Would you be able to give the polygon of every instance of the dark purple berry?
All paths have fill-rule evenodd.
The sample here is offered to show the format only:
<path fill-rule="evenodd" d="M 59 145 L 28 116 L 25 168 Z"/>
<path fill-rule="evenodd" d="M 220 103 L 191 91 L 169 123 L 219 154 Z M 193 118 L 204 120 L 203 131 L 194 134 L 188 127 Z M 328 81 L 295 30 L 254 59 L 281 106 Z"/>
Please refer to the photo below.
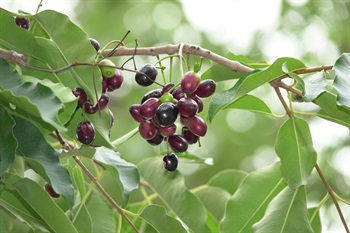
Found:
<path fill-rule="evenodd" d="M 206 134 L 207 128 L 206 122 L 200 117 L 198 116 L 194 116 L 189 118 L 188 123 L 187 125 L 191 132 L 198 136 L 204 136 Z"/>
<path fill-rule="evenodd" d="M 59 198 L 60 196 L 60 194 L 56 193 L 56 192 L 53 188 L 49 183 L 45 183 L 44 187 L 47 193 L 53 198 Z"/>
<path fill-rule="evenodd" d="M 92 143 L 95 137 L 95 131 L 94 127 L 92 123 L 88 121 L 82 121 L 77 127 L 76 132 L 76 136 L 81 143 L 88 145 Z"/>
<path fill-rule="evenodd" d="M 154 89 L 156 90 L 152 90 L 146 93 L 143 97 L 141 101 L 141 105 L 143 103 L 150 98 L 154 97 L 155 98 L 160 98 L 162 95 L 161 89 Z"/>
<path fill-rule="evenodd" d="M 182 135 L 186 140 L 189 144 L 193 144 L 197 142 L 199 137 L 191 132 L 188 127 L 184 126 L 182 129 Z"/>
<path fill-rule="evenodd" d="M 112 77 L 107 79 L 108 89 L 110 92 L 120 88 L 122 86 L 124 79 L 122 72 L 120 70 L 116 69 L 115 73 Z"/>
<path fill-rule="evenodd" d="M 82 88 L 74 88 L 72 91 L 72 92 L 75 96 L 79 98 L 78 100 L 78 104 L 77 107 L 82 107 L 87 100 L 87 96 L 85 92 Z"/>
<path fill-rule="evenodd" d="M 178 110 L 176 106 L 172 103 L 168 102 L 164 103 L 162 103 L 157 109 L 155 113 L 154 119 L 157 124 L 161 126 L 168 126 L 174 124 L 174 123 L 177 118 L 178 114 Z"/>
<path fill-rule="evenodd" d="M 201 82 L 198 87 L 195 93 L 198 97 L 205 98 L 210 96 L 215 92 L 216 88 L 216 84 L 213 80 L 209 79 L 202 81 Z"/>
<path fill-rule="evenodd" d="M 98 103 L 95 108 L 101 110 L 103 109 L 108 105 L 109 101 L 109 97 L 106 93 L 102 93 L 102 94 L 98 102 Z"/>
<path fill-rule="evenodd" d="M 99 42 L 95 39 L 93 38 L 89 38 L 89 40 L 92 45 L 95 49 L 97 51 L 99 51 L 100 47 L 100 46 Z"/>
<path fill-rule="evenodd" d="M 108 85 L 107 81 L 108 79 L 103 77 L 102 82 L 102 93 L 105 93 L 107 91 Z"/>
<path fill-rule="evenodd" d="M 156 98 L 153 97 L 147 100 L 141 105 L 140 110 L 140 115 L 144 118 L 153 118 L 153 115 L 154 117 L 156 111 L 160 104 L 160 100 Z"/>
<path fill-rule="evenodd" d="M 165 137 L 169 137 L 173 135 L 176 131 L 176 127 L 177 128 L 175 124 L 171 124 L 173 125 L 163 127 L 159 127 L 159 131 L 161 135 Z"/>
<path fill-rule="evenodd" d="M 84 106 L 84 112 L 88 114 L 93 114 L 97 112 L 97 108 L 95 108 L 92 104 L 88 103 L 85 103 Z"/>
<path fill-rule="evenodd" d="M 163 94 L 168 92 L 176 85 L 173 83 L 168 83 L 162 88 L 162 92 Z"/>
<path fill-rule="evenodd" d="M 154 138 L 157 132 L 156 133 L 156 129 L 155 125 L 151 122 L 146 120 L 147 121 L 142 121 L 139 126 L 139 132 L 143 139 L 150 140 Z"/>
<path fill-rule="evenodd" d="M 177 107 L 179 112 L 182 116 L 189 117 L 193 116 L 197 113 L 198 109 L 198 107 L 197 102 L 190 98 L 181 98 L 178 102 Z"/>
<path fill-rule="evenodd" d="M 141 117 L 140 112 L 141 105 L 139 104 L 134 104 L 130 106 L 129 111 L 131 115 L 134 119 L 135 121 L 140 122 L 144 121 L 144 118 Z"/>
<path fill-rule="evenodd" d="M 187 94 L 191 94 L 191 93 L 195 92 L 199 85 L 201 80 L 199 76 L 195 73 L 190 71 L 186 73 L 185 73 L 183 78 L 181 81 L 181 88 L 183 92 Z"/>
<path fill-rule="evenodd" d="M 176 134 L 174 134 L 168 138 L 168 143 L 172 150 L 178 152 L 185 152 L 188 148 L 188 143 L 185 138 L 180 135 Z"/>
<path fill-rule="evenodd" d="M 164 169 L 165 169 L 170 172 L 172 172 L 176 170 L 178 165 L 178 161 L 177 156 L 173 153 L 170 153 L 166 154 L 163 158 L 163 165 Z"/>
<path fill-rule="evenodd" d="M 161 144 L 162 140 L 163 142 L 164 137 L 160 134 L 159 130 L 156 130 L 156 134 L 155 135 L 152 139 L 146 141 L 150 144 L 154 146 Z"/>
<path fill-rule="evenodd" d="M 203 103 L 202 101 L 197 95 L 193 94 L 188 94 L 187 97 L 192 99 L 197 103 L 198 109 L 197 113 L 198 113 L 202 112 L 203 108 Z"/>
<path fill-rule="evenodd" d="M 30 22 L 29 18 L 19 17 L 15 17 L 15 23 L 20 27 L 28 30 L 30 26 Z"/>
<path fill-rule="evenodd" d="M 146 64 L 140 67 L 139 72 L 135 75 L 135 81 L 141 86 L 149 86 L 154 83 L 158 73 L 157 69 L 151 64 Z"/>
<path fill-rule="evenodd" d="M 181 86 L 180 86 L 176 88 L 175 89 L 172 94 L 175 99 L 179 100 L 184 97 L 185 97 L 184 94 L 184 93 L 181 88 Z"/>

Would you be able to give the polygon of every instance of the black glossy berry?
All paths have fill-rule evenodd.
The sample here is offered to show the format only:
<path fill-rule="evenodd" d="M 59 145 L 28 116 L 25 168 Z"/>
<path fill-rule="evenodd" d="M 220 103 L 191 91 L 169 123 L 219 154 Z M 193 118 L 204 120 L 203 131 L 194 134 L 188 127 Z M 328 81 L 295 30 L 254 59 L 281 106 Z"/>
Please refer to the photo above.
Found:
<path fill-rule="evenodd" d="M 180 135 L 176 134 L 174 134 L 168 138 L 168 143 L 172 150 L 178 152 L 185 152 L 188 148 L 188 143 L 184 137 Z"/>
<path fill-rule="evenodd" d="M 174 124 L 174 123 L 177 118 L 178 114 L 178 110 L 176 106 L 173 103 L 167 102 L 163 103 L 157 108 L 157 109 L 155 113 L 154 119 L 157 124 L 161 126 L 168 126 Z"/>
<path fill-rule="evenodd" d="M 149 86 L 154 83 L 158 73 L 157 69 L 151 64 L 146 64 L 140 67 L 139 72 L 135 75 L 135 81 L 141 86 Z"/>
<path fill-rule="evenodd" d="M 163 165 L 164 169 L 165 169 L 170 172 L 172 172 L 176 170 L 178 165 L 178 160 L 177 156 L 173 153 L 170 153 L 166 154 L 163 158 Z"/>
<path fill-rule="evenodd" d="M 89 40 L 92 45 L 95 49 L 97 51 L 99 51 L 100 47 L 100 46 L 99 42 L 95 39 L 93 38 L 89 38 Z"/>
<path fill-rule="evenodd" d="M 53 188 L 49 183 L 45 183 L 44 187 L 47 193 L 53 198 L 59 198 L 60 196 L 60 194 L 56 193 L 56 192 Z"/>
<path fill-rule="evenodd" d="M 15 23 L 20 27 L 28 30 L 30 26 L 30 22 L 29 18 L 19 17 L 15 17 Z"/>
<path fill-rule="evenodd" d="M 160 98 L 162 96 L 162 92 L 161 89 L 154 89 L 156 90 L 152 90 L 146 93 L 143 97 L 141 101 L 141 105 L 143 103 L 150 98 L 154 97 L 155 98 Z"/>
<path fill-rule="evenodd" d="M 78 104 L 77 107 L 82 107 L 87 100 L 87 96 L 85 92 L 82 88 L 74 88 L 72 91 L 72 92 L 75 96 L 79 98 L 78 100 Z"/>
<path fill-rule="evenodd" d="M 92 143 L 95 137 L 95 131 L 94 127 L 92 123 L 88 121 L 82 121 L 77 127 L 76 132 L 76 136 L 81 143 L 88 145 Z"/>

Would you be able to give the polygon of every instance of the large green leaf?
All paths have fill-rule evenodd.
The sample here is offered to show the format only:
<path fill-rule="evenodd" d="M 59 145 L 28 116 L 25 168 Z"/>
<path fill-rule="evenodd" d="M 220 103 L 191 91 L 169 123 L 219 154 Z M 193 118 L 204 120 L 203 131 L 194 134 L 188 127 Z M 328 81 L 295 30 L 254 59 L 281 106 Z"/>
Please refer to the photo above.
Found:
<path fill-rule="evenodd" d="M 43 188 L 37 183 L 27 178 L 23 178 L 14 183 L 13 182 L 13 187 L 26 202 L 36 213 L 37 215 L 41 217 L 46 224 L 55 232 L 77 232 L 77 231 L 71 222 L 66 216 L 59 206 L 54 202 Z"/>
<path fill-rule="evenodd" d="M 149 158 L 144 160 L 138 165 L 141 175 L 144 179 L 159 196 L 164 203 L 173 211 L 192 232 L 198 232 L 202 233 L 210 231 L 206 223 L 207 217 L 205 208 L 198 198 L 187 189 L 184 183 L 184 179 L 178 171 L 170 173 L 163 169 L 162 164 L 162 160 L 159 158 Z"/>
<path fill-rule="evenodd" d="M 0 59 L 0 68 L 1 72 L 0 79 L 0 103 L 6 106 L 14 113 L 38 123 L 45 128 L 49 128 L 51 131 L 55 129 L 65 131 L 66 129 L 58 119 L 58 114 L 62 106 L 62 102 L 56 96 L 54 92 L 49 88 L 37 82 L 23 82 L 20 76 L 17 72 L 8 62 L 1 58 Z"/>
<path fill-rule="evenodd" d="M 312 228 L 315 233 L 321 233 L 322 231 L 322 226 L 319 211 L 319 209 L 315 207 L 313 208 L 309 208 L 308 211 L 309 220 Z"/>
<path fill-rule="evenodd" d="M 226 190 L 232 195 L 234 194 L 244 179 L 244 178 L 249 174 L 245 172 L 240 170 L 231 169 L 227 169 L 220 172 L 211 177 L 209 181 L 208 180 L 208 185 L 212 186 L 213 187 L 218 187 Z"/>
<path fill-rule="evenodd" d="M 43 59 L 42 51 L 40 48 L 34 37 L 28 30 L 18 27 L 15 22 L 13 15 L 1 8 L 0 9 L 0 19 L 1 23 L 0 38 L 0 45 L 1 45 L 10 50 L 13 50 L 19 53 L 34 57 L 38 59 Z"/>
<path fill-rule="evenodd" d="M 0 114 L 1 118 L 0 123 L 0 132 L 2 132 L 2 136 L 0 138 L 0 176 L 11 166 L 14 161 L 17 148 L 17 141 L 13 133 L 13 129 L 15 125 L 15 122 L 11 116 L 7 111 L 4 106 L 0 105 Z"/>
<path fill-rule="evenodd" d="M 307 122 L 299 118 L 292 116 L 283 124 L 279 130 L 276 141 L 275 148 L 277 154 L 281 160 L 281 172 L 285 182 L 293 189 L 295 189 L 303 185 L 306 185 L 308 178 L 310 175 L 316 162 L 317 154 L 313 147 L 311 134 L 308 126 Z"/>
<path fill-rule="evenodd" d="M 77 230 L 80 232 L 88 233 L 92 233 L 93 224 L 93 220 L 90 215 L 84 203 L 73 208 L 73 211 L 74 217 L 72 221 L 72 222 Z"/>
<path fill-rule="evenodd" d="M 45 51 L 45 62 L 53 69 L 62 67 L 77 62 L 93 62 L 96 55 L 96 52 L 89 42 L 88 35 L 80 28 L 69 20 L 69 18 L 65 15 L 51 10 L 47 10 L 39 13 L 34 16 L 35 21 L 33 22 L 32 31 L 35 36 L 43 37 L 50 40 L 39 38 L 38 43 L 43 44 L 43 48 Z M 94 75 L 96 80 L 97 94 L 94 89 L 93 70 L 91 66 L 76 66 L 69 69 L 68 70 L 71 76 L 70 79 L 61 80 L 62 83 L 72 89 L 78 86 L 82 87 L 85 91 L 92 103 L 97 103 L 96 95 L 100 96 L 102 90 L 101 87 L 101 74 L 99 69 L 95 66 Z"/>
<path fill-rule="evenodd" d="M 164 207 L 157 205 L 149 205 L 141 212 L 140 217 L 147 221 L 151 226 L 159 232 L 170 233 L 179 233 L 183 232 L 185 233 L 187 232 L 183 227 L 180 222 L 166 214 L 166 210 Z"/>
<path fill-rule="evenodd" d="M 297 232 L 313 232 L 313 231 L 309 222 L 307 209 L 306 204 L 306 191 L 304 186 L 302 186 L 297 189 L 292 189 L 287 187 L 279 194 L 273 199 L 269 205 L 263 218 L 257 223 L 253 225 L 252 229 L 254 233 L 260 233 L 272 232 L 277 233 L 288 232 L 292 233 Z"/>
<path fill-rule="evenodd" d="M 120 181 L 123 187 L 124 201 L 126 205 L 128 199 L 131 192 L 139 187 L 140 177 L 139 172 L 137 168 L 134 164 L 128 162 L 121 158 L 118 152 L 113 151 L 109 149 L 102 148 L 98 148 L 94 157 L 94 159 L 101 163 L 106 167 L 107 171 L 111 173 L 111 175 Z"/>
<path fill-rule="evenodd" d="M 343 53 L 340 58 L 338 58 L 334 65 L 333 69 L 335 70 L 336 74 L 335 81 L 334 79 L 333 87 L 337 90 L 338 94 L 337 103 L 339 105 L 343 105 L 349 107 L 350 107 L 350 77 L 349 79 L 350 71 L 350 53 Z"/>
<path fill-rule="evenodd" d="M 227 202 L 225 215 L 220 224 L 220 233 L 228 232 L 226 233 L 237 232 L 251 232 L 251 226 L 262 218 L 269 203 L 285 186 L 285 185 L 280 174 L 280 164 L 277 163 L 273 165 L 253 172 L 248 175 L 228 202 Z"/>
<path fill-rule="evenodd" d="M 324 92 L 316 99 L 316 103 L 320 106 L 321 109 L 317 112 L 317 116 L 347 127 L 350 128 L 350 109 L 346 107 L 342 106 L 340 106 L 336 104 L 337 98 L 336 96 L 329 92 Z"/>
<path fill-rule="evenodd" d="M 57 153 L 45 139 L 41 133 L 36 126 L 27 121 L 15 116 L 16 125 L 14 128 L 14 134 L 17 139 L 18 143 L 18 147 L 17 151 L 18 155 L 22 156 L 28 163 L 32 165 L 33 169 L 37 171 L 44 179 L 48 178 L 47 182 L 50 182 L 56 192 L 68 198 L 68 202 L 72 207 L 74 199 L 74 191 L 71 179 L 67 170 L 61 164 Z"/>
<path fill-rule="evenodd" d="M 239 79 L 236 83 L 231 89 L 221 92 L 215 94 L 211 99 L 208 114 L 209 120 L 212 121 L 217 112 L 241 97 L 260 86 L 273 80 L 284 75 L 285 71 L 281 67 L 287 67 L 289 71 L 299 70 L 297 69 L 305 68 L 305 65 L 300 61 L 296 59 L 292 58 L 285 57 L 278 59 L 270 66 L 265 69 L 261 70 L 256 70 Z"/>
<path fill-rule="evenodd" d="M 110 205 L 105 201 L 105 197 L 104 197 L 97 191 L 93 190 L 88 199 L 85 205 L 88 212 L 92 221 L 92 232 L 95 233 L 114 233 L 116 228 L 116 223 L 113 211 L 112 210 Z"/>
<path fill-rule="evenodd" d="M 252 95 L 246 94 L 225 107 L 224 109 L 237 109 L 246 110 L 254 112 L 272 115 L 272 113 L 270 109 L 266 104 L 264 101 L 259 98 Z"/>

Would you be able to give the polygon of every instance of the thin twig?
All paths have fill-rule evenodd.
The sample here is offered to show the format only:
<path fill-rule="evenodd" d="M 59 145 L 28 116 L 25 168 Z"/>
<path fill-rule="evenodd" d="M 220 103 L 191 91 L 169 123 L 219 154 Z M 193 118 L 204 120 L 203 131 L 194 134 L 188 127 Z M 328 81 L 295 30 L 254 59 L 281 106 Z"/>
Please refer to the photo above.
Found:
<path fill-rule="evenodd" d="M 347 233 L 349 233 L 350 232 L 345 219 L 342 212 L 337 200 L 337 199 L 332 189 L 327 181 L 324 176 L 320 168 L 316 162 L 315 167 L 327 190 L 332 199 L 337 210 L 343 225 Z"/>
<path fill-rule="evenodd" d="M 273 86 L 274 89 L 277 95 L 285 110 L 288 116 L 291 117 L 292 115 L 291 111 L 288 106 L 282 95 L 278 86 Z"/>
<path fill-rule="evenodd" d="M 98 181 L 90 172 L 80 160 L 78 157 L 74 156 L 73 157 L 73 158 L 76 162 L 88 176 L 90 179 L 102 193 L 108 200 L 126 220 L 133 228 L 136 231 L 134 232 L 139 232 L 135 225 L 133 223 L 129 218 L 123 211 L 123 210 L 113 199 L 108 193 L 102 186 Z"/>

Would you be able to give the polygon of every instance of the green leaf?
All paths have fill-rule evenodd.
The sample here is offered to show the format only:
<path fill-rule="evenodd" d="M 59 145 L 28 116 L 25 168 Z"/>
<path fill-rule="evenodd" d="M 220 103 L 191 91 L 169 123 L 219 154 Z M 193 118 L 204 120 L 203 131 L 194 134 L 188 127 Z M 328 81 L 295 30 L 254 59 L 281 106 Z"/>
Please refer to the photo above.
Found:
<path fill-rule="evenodd" d="M 62 106 L 58 113 L 58 117 L 60 121 L 62 124 L 66 124 L 71 118 L 76 109 L 77 105 L 77 98 L 73 95 L 72 90 L 59 83 L 54 83 L 48 79 L 43 79 L 45 80 L 40 80 L 39 83 L 51 89 L 57 97 L 61 102 Z M 39 80 L 35 78 L 30 76 L 22 76 L 22 80 L 32 82 L 36 82 Z"/>
<path fill-rule="evenodd" d="M 269 203 L 285 186 L 280 174 L 280 163 L 273 164 L 274 165 L 261 169 L 255 171 L 249 174 L 243 181 L 238 189 L 227 203 L 225 215 L 220 224 L 220 233 L 228 232 L 226 233 L 237 232 L 251 232 L 251 226 L 262 218 Z"/>
<path fill-rule="evenodd" d="M 209 121 L 211 121 L 218 112 L 220 110 L 246 94 L 264 84 L 284 75 L 286 73 L 282 70 L 282 66 L 287 66 L 289 71 L 299 70 L 297 69 L 305 68 L 305 65 L 300 61 L 296 59 L 292 58 L 285 57 L 278 59 L 270 66 L 265 69 L 261 70 L 256 70 L 239 79 L 236 83 L 231 89 L 221 92 L 215 94 L 211 99 L 208 113 Z"/>
<path fill-rule="evenodd" d="M 343 53 L 337 60 L 333 68 L 335 70 L 336 74 L 335 81 L 334 79 L 333 87 L 337 90 L 338 94 L 337 103 L 339 105 L 343 105 L 349 107 L 350 107 L 350 80 L 349 76 L 350 72 L 350 53 Z"/>
<path fill-rule="evenodd" d="M 15 122 L 11 116 L 7 111 L 4 106 L 0 105 L 0 114 L 1 118 L 0 125 L 0 133 L 1 131 L 2 135 L 0 138 L 0 176 L 11 166 L 14 161 L 17 148 L 17 141 L 13 133 L 13 129 L 15 125 Z"/>
<path fill-rule="evenodd" d="M 310 175 L 316 162 L 317 154 L 313 147 L 311 134 L 308 126 L 307 122 L 299 118 L 292 116 L 283 124 L 279 130 L 276 141 L 275 148 L 276 153 L 280 157 L 281 161 L 281 172 L 285 182 L 293 189 L 295 189 L 305 184 L 306 186 L 308 178 Z"/>
<path fill-rule="evenodd" d="M 134 164 L 128 162 L 121 158 L 120 157 L 119 153 L 108 149 L 102 148 L 98 148 L 94 157 L 94 159 L 101 163 L 106 167 L 107 171 L 111 173 L 111 175 L 120 181 L 123 187 L 124 201 L 126 205 L 128 199 L 131 192 L 139 187 L 140 177 L 139 172 L 137 168 Z"/>
<path fill-rule="evenodd" d="M 322 231 L 322 225 L 320 217 L 319 211 L 316 207 L 314 208 L 308 208 L 308 214 L 310 223 L 312 228 L 315 233 L 321 233 Z"/>
<path fill-rule="evenodd" d="M 209 187 L 207 187 L 196 192 L 194 193 L 198 196 L 205 206 L 207 210 L 214 218 L 218 223 L 222 218 L 223 218 L 225 209 L 226 203 L 231 196 L 229 192 L 221 188 L 207 186 Z"/>
<path fill-rule="evenodd" d="M 277 233 L 288 232 L 294 233 L 295 232 L 313 232 L 313 231 L 309 222 L 307 209 L 306 206 L 306 191 L 304 186 L 302 186 L 297 189 L 292 189 L 287 187 L 279 194 L 273 199 L 269 205 L 263 218 L 257 223 L 253 225 L 252 229 L 254 233 L 258 233 L 273 232 Z"/>
<path fill-rule="evenodd" d="M 16 125 L 14 129 L 14 133 L 17 139 L 18 143 L 18 148 L 17 153 L 25 159 L 39 174 L 45 174 L 41 176 L 45 179 L 46 174 L 49 179 L 48 182 L 50 182 L 55 191 L 60 194 L 68 198 L 68 202 L 72 207 L 74 199 L 74 191 L 71 179 L 67 170 L 61 165 L 57 152 L 50 146 L 36 126 L 27 121 L 26 121 L 21 118 L 15 117 Z M 39 172 L 42 170 L 43 172 Z"/>
<path fill-rule="evenodd" d="M 303 78 L 304 84 L 303 96 L 303 100 L 306 102 L 310 102 L 312 101 L 323 92 L 325 91 L 327 86 L 327 82 L 326 77 L 324 71 L 322 71 Z"/>
<path fill-rule="evenodd" d="M 78 231 L 78 232 L 91 233 L 92 233 L 93 224 L 93 220 L 90 215 L 85 205 L 86 204 L 81 204 L 81 205 L 74 207 L 73 211 L 74 215 L 72 222 L 74 226 Z"/>
<path fill-rule="evenodd" d="M 15 189 L 26 202 L 26 203 L 32 207 L 35 211 L 52 230 L 56 232 L 77 232 L 77 231 L 69 219 L 65 215 L 61 209 L 50 197 L 45 190 L 41 187 L 35 182 L 27 178 L 23 178 L 13 184 L 13 186 Z"/>
<path fill-rule="evenodd" d="M 39 13 L 34 16 L 35 21 L 33 22 L 32 29 L 33 34 L 37 36 L 46 38 L 49 40 L 41 39 L 37 41 L 44 45 L 43 49 L 48 52 L 45 53 L 45 62 L 53 69 L 60 68 L 75 62 L 88 62 L 93 63 L 96 55 L 96 52 L 91 44 L 90 44 L 88 36 L 83 30 L 69 20 L 69 18 L 65 15 L 51 10 L 47 10 Z M 95 95 L 93 75 L 93 70 L 91 66 L 75 66 L 67 70 L 71 76 L 70 80 L 62 80 L 62 83 L 72 89 L 79 86 L 84 89 L 88 97 L 93 104 L 97 103 L 96 95 L 100 96 L 102 91 L 101 84 L 102 77 L 99 68 L 95 66 L 94 73 L 96 81 L 97 92 Z M 53 51 L 54 56 L 49 52 Z"/>
<path fill-rule="evenodd" d="M 74 183 L 77 188 L 79 192 L 81 200 L 83 198 L 84 198 L 87 193 L 86 188 L 85 182 L 82 170 L 79 166 L 80 165 L 77 165 L 73 167 L 68 167 L 68 171 L 69 170 Z"/>
<path fill-rule="evenodd" d="M 115 222 L 113 211 L 105 200 L 105 198 L 97 191 L 93 190 L 90 195 L 85 205 L 88 213 L 89 213 L 90 217 L 92 220 L 93 233 L 115 233 L 116 225 L 116 220 Z"/>
<path fill-rule="evenodd" d="M 215 175 L 208 181 L 208 185 L 215 187 L 218 187 L 226 190 L 232 195 L 234 194 L 244 179 L 248 174 L 246 172 L 238 170 L 232 169 L 228 169 L 220 172 Z"/>
<path fill-rule="evenodd" d="M 15 22 L 13 15 L 1 8 L 0 11 L 1 30 L 0 31 L 0 44 L 10 50 L 13 50 L 19 53 L 42 59 L 43 57 L 41 53 L 42 51 L 40 48 L 31 32 L 25 29 L 18 27 Z"/>
<path fill-rule="evenodd" d="M 223 109 L 237 109 L 246 110 L 254 112 L 266 114 L 273 115 L 270 109 L 266 104 L 266 103 L 259 98 L 252 95 L 247 94 L 229 104 Z"/>
<path fill-rule="evenodd" d="M 206 224 L 207 217 L 205 208 L 198 198 L 187 189 L 184 183 L 184 179 L 178 171 L 170 173 L 163 169 L 162 164 L 162 159 L 149 158 L 144 160 L 138 165 L 141 175 L 144 179 L 159 196 L 164 203 L 173 211 L 192 232 L 198 232 L 202 233 L 210 231 Z"/>
<path fill-rule="evenodd" d="M 51 89 L 37 82 L 23 82 L 15 69 L 10 66 L 4 59 L 0 58 L 0 68 L 1 72 L 0 81 L 0 104 L 4 105 L 14 113 L 18 114 L 40 124 L 45 128 L 49 128 L 51 131 L 55 129 L 65 131 L 66 129 L 58 119 L 58 114 L 61 108 L 62 104 Z"/>
<path fill-rule="evenodd" d="M 347 127 L 350 128 L 350 109 L 343 106 L 340 106 L 336 104 L 337 98 L 336 96 L 329 92 L 324 92 L 316 99 L 316 103 L 318 104 L 321 109 L 317 112 L 317 116 L 336 123 Z"/>
<path fill-rule="evenodd" d="M 149 205 L 141 212 L 140 216 L 159 232 L 179 233 L 183 232 L 185 233 L 187 232 L 183 227 L 180 222 L 166 214 L 166 210 L 164 207 L 157 205 Z"/>

